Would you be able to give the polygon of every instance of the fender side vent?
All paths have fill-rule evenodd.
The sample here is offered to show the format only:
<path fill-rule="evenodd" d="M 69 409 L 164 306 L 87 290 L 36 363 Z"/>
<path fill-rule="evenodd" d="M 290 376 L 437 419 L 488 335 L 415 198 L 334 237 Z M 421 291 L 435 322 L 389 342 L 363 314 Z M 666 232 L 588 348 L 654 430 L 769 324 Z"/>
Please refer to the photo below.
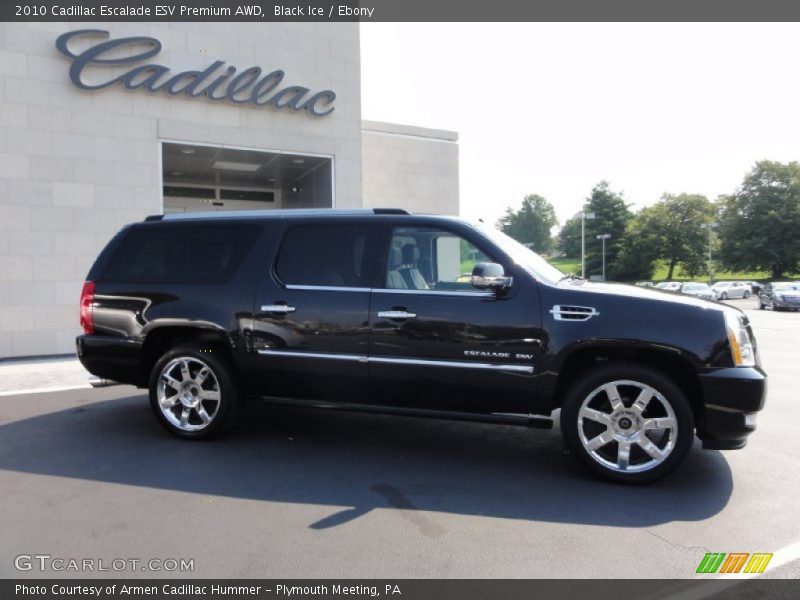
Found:
<path fill-rule="evenodd" d="M 594 316 L 599 315 L 599 313 L 595 308 L 591 307 L 564 305 L 554 305 L 552 309 L 549 311 L 553 316 L 555 320 L 564 321 L 585 321 Z"/>

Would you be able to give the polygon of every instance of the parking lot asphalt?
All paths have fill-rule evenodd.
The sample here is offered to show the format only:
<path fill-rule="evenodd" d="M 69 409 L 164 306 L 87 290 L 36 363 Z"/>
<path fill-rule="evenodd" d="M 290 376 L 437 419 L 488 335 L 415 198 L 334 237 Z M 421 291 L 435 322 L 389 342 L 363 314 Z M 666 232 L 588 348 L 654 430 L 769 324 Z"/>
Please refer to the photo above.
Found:
<path fill-rule="evenodd" d="M 228 437 L 208 442 L 183 442 L 168 435 L 152 417 L 144 391 L 119 387 L 4 396 L 0 403 L 0 577 L 93 576 L 85 573 L 14 569 L 16 555 L 43 554 L 66 559 L 194 559 L 194 572 L 172 573 L 124 569 L 119 576 L 266 577 L 494 577 L 690 578 L 706 552 L 775 552 L 800 540 L 797 510 L 800 487 L 798 416 L 800 313 L 757 311 L 753 300 L 729 302 L 748 310 L 770 382 L 767 403 L 747 449 L 732 452 L 702 451 L 698 442 L 684 464 L 671 477 L 646 487 L 623 487 L 594 479 L 564 450 L 559 431 L 310 410 L 250 404 L 244 425 Z M 776 576 L 797 577 L 796 561 L 775 569 Z"/>

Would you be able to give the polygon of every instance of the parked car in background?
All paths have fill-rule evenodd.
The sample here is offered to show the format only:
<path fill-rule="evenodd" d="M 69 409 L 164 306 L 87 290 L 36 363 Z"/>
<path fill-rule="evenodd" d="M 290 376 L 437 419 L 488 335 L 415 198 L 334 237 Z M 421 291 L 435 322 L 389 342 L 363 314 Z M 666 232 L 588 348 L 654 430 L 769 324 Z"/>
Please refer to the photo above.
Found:
<path fill-rule="evenodd" d="M 714 293 L 711 289 L 710 286 L 704 283 L 694 282 L 687 282 L 682 284 L 680 291 L 681 293 L 694 296 L 700 298 L 710 300 L 716 299 Z"/>
<path fill-rule="evenodd" d="M 670 291 L 680 291 L 681 287 L 681 282 L 662 282 L 655 285 L 655 288 Z"/>
<path fill-rule="evenodd" d="M 765 285 L 759 295 L 759 308 L 776 310 L 789 309 L 796 310 L 800 309 L 800 282 L 773 282 Z"/>
<path fill-rule="evenodd" d="M 762 283 L 754 281 L 745 281 L 744 283 L 750 287 L 751 294 L 759 294 L 764 286 Z"/>
<path fill-rule="evenodd" d="M 640 281 L 635 283 L 636 286 L 641 287 L 654 287 L 654 283 L 651 281 Z"/>
<path fill-rule="evenodd" d="M 724 300 L 736 298 L 748 298 L 751 294 L 750 288 L 745 282 L 737 281 L 732 282 L 728 281 L 722 281 L 714 284 L 711 288 L 715 295 L 715 299 L 720 300 Z"/>

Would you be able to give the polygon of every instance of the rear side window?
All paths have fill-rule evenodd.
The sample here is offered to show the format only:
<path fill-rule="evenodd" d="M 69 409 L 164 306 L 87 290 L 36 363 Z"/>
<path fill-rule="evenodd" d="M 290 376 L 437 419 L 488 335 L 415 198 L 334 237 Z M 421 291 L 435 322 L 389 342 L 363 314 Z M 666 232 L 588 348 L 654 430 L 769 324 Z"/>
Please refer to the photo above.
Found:
<path fill-rule="evenodd" d="M 214 225 L 192 224 L 172 224 L 137 227 L 130 229 L 111 256 L 99 279 L 110 283 L 185 284 L 221 284 L 229 280 L 258 235 L 261 226 L 254 224 L 226 224 Z"/>
<path fill-rule="evenodd" d="M 366 224 L 328 224 L 324 225 L 304 225 L 289 227 L 280 248 L 276 265 L 276 275 L 285 285 L 299 285 L 333 287 L 370 287 L 371 271 L 370 254 L 367 250 L 368 228 Z"/>

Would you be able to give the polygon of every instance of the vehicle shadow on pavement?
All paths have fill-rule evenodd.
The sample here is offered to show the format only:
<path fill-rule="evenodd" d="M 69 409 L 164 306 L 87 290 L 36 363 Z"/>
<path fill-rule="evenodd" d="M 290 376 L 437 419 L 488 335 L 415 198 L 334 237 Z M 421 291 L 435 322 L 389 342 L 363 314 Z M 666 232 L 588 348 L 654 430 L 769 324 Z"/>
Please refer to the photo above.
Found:
<path fill-rule="evenodd" d="M 198 442 L 178 440 L 164 431 L 152 416 L 145 394 L 93 402 L 90 389 L 80 406 L 0 425 L 0 468 L 4 470 L 237 498 L 343 507 L 308 527 L 319 530 L 343 525 L 375 509 L 398 509 L 424 535 L 435 537 L 442 532 L 426 511 L 538 521 L 628 527 L 646 527 L 667 522 L 704 520 L 723 510 L 731 495 L 734 481 L 722 453 L 695 448 L 683 465 L 667 479 L 642 488 L 609 484 L 595 478 L 565 452 L 558 430 L 532 430 L 515 427 L 315 410 L 250 403 L 241 427 L 222 439 Z"/>

